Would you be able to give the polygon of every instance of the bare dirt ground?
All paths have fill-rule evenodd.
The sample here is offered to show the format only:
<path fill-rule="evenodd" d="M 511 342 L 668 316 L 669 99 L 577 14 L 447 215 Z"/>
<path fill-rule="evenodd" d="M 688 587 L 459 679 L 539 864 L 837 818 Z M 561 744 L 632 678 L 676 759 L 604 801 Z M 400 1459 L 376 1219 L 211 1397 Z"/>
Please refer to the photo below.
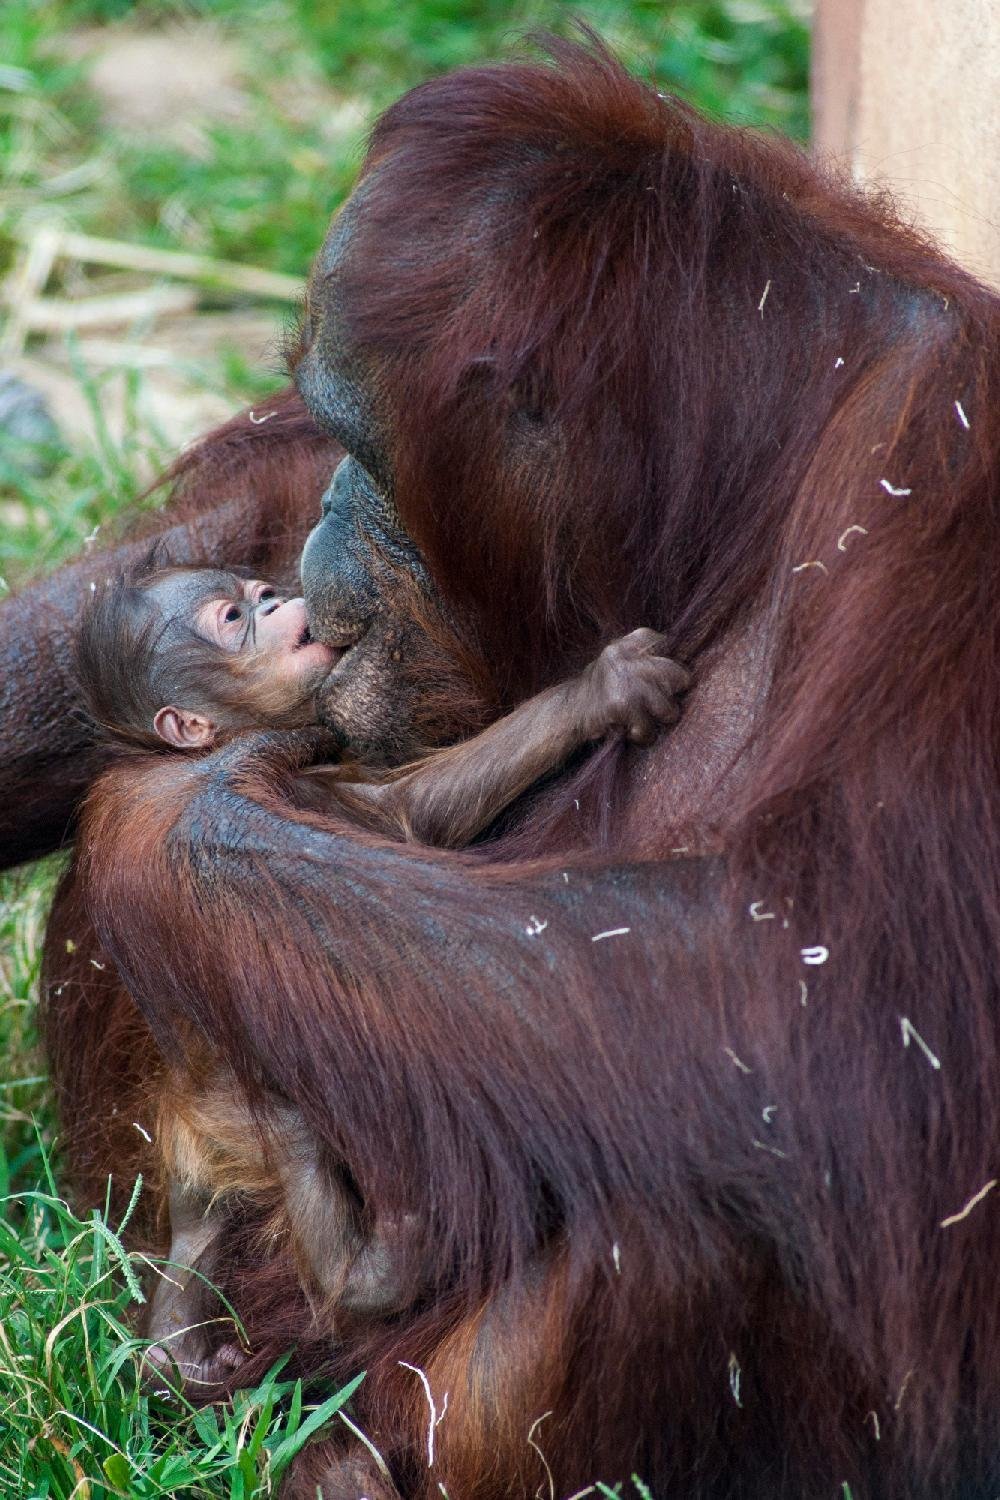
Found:
<path fill-rule="evenodd" d="M 197 155 L 203 146 L 203 127 L 214 121 L 247 121 L 250 105 L 242 86 L 248 64 L 239 47 L 217 26 L 209 21 L 191 19 L 172 23 L 154 31 L 126 28 L 81 30 L 68 35 L 61 49 L 68 58 L 85 63 L 89 84 L 100 101 L 105 124 L 140 132 L 159 140 L 167 140 Z"/>

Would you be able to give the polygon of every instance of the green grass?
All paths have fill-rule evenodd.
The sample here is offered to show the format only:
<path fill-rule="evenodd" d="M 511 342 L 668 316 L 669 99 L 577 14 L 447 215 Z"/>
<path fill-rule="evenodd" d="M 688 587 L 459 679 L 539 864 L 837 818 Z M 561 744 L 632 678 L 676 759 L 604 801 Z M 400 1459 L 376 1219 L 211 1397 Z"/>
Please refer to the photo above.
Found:
<path fill-rule="evenodd" d="M 27 576 L 98 542 L 101 528 L 106 530 L 127 508 L 132 512 L 150 474 L 163 468 L 170 454 L 162 433 L 138 412 L 137 398 L 141 384 L 140 371 L 89 370 L 79 361 L 70 342 L 77 383 L 89 411 L 93 436 L 91 443 L 72 449 L 57 442 L 40 453 L 34 448 L 29 456 L 42 459 L 40 464 L 21 463 L 22 453 L 0 446 L 0 511 L 4 523 L 0 546 L 0 596 Z M 112 382 L 124 385 L 124 431 L 116 438 L 109 432 L 104 410 L 104 399 Z"/>
<path fill-rule="evenodd" d="M 0 895 L 0 1020 L 5 1078 L 0 1090 L 0 1494 L 13 1500 L 80 1500 L 84 1495 L 150 1500 L 157 1496 L 224 1497 L 241 1500 L 269 1494 L 305 1441 L 336 1418 L 358 1382 L 307 1404 L 300 1382 L 282 1381 L 279 1363 L 254 1390 L 241 1393 L 230 1408 L 198 1410 L 185 1401 L 147 1393 L 139 1379 L 142 1345 L 131 1324 L 157 1266 L 124 1248 L 121 1237 L 129 1215 L 116 1223 L 97 1210 L 79 1218 L 61 1198 L 52 1168 L 52 1126 L 33 1031 L 33 1009 L 45 913 L 59 863 L 53 859 L 30 874 L 7 877 Z M 133 1209 L 141 1191 L 141 1180 L 133 1184 Z"/>
<path fill-rule="evenodd" d="M 303 276 L 331 212 L 347 193 L 359 162 L 365 130 L 379 108 L 413 83 L 444 69 L 502 53 L 526 28 L 565 30 L 574 14 L 592 23 L 642 72 L 721 117 L 806 135 L 807 36 L 799 5 L 757 0 L 582 0 L 574 6 L 526 0 L 260 0 L 212 0 L 136 5 L 117 0 L 5 0 L 0 7 L 0 276 L 14 260 L 18 227 L 50 221 L 97 235 L 216 255 Z M 58 1192 L 58 1140 L 33 1027 L 39 949 L 57 862 L 0 880 L 0 1487 L 4 1497 L 214 1496 L 245 1500 L 268 1493 L 296 1446 L 332 1415 L 341 1392 L 310 1413 L 299 1388 L 273 1374 L 229 1411 L 199 1412 L 149 1397 L 137 1383 L 137 1344 L 131 1328 L 141 1282 L 155 1273 L 121 1249 L 118 1224 L 71 1213 Z M 41 476 L 0 445 L 0 589 L 79 550 L 97 527 L 107 529 L 170 454 L 136 370 L 89 368 L 82 352 L 68 350 L 90 415 L 91 438 L 47 454 Z M 242 119 L 205 125 L 196 147 L 102 126 L 98 102 L 65 39 L 78 27 L 161 27 L 208 19 L 241 57 Z M 220 348 L 215 364 L 190 375 L 233 403 L 258 400 L 279 382 L 279 373 L 232 345 Z M 124 433 L 112 437 L 105 415 L 112 395 L 124 403 Z"/>
<path fill-rule="evenodd" d="M 149 1269 L 125 1251 L 120 1237 L 126 1221 L 113 1226 L 95 1210 L 88 1221 L 76 1217 L 61 1199 L 49 1174 L 43 1187 L 7 1200 L 7 1223 L 0 1222 L 0 1380 L 6 1396 L 4 1444 L 0 1445 L 0 1494 L 21 1497 L 76 1497 L 89 1493 L 149 1500 L 161 1496 L 224 1496 L 237 1500 L 270 1493 L 305 1442 L 337 1416 L 361 1378 L 315 1405 L 305 1405 L 301 1381 L 282 1382 L 280 1362 L 254 1390 L 241 1392 L 228 1408 L 197 1410 L 185 1401 L 146 1393 L 139 1378 L 142 1345 L 130 1328 L 130 1315 L 144 1299 L 139 1277 Z M 142 1189 L 137 1181 L 132 1204 Z"/>

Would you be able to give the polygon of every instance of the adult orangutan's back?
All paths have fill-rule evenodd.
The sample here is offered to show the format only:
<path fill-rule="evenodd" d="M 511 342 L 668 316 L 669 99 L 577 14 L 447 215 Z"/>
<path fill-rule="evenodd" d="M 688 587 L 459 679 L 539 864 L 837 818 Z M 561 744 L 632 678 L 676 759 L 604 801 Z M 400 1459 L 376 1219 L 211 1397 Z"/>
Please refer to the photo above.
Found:
<path fill-rule="evenodd" d="M 644 760 L 608 755 L 565 780 L 496 863 L 384 847 L 342 823 L 297 817 L 281 791 L 300 746 L 231 748 L 187 788 L 121 777 L 95 800 L 82 878 L 100 938 L 165 1043 L 196 1035 L 252 1095 L 263 1085 L 296 1104 L 359 1190 L 372 1223 L 408 1221 L 420 1297 L 394 1322 L 345 1332 L 327 1348 L 335 1375 L 368 1368 L 355 1411 L 408 1495 L 531 1495 L 550 1471 L 556 1495 L 637 1472 L 660 1500 L 861 1495 L 985 1499 L 1000 1487 L 1000 1314 L 994 1286 L 1000 1231 L 993 1185 L 1000 1128 L 1000 873 L 996 749 L 1000 688 L 1000 327 L 996 299 L 860 200 L 825 183 L 790 149 L 719 128 L 629 79 L 603 52 L 557 45 L 555 63 L 461 73 L 406 96 L 376 129 L 366 178 L 317 265 L 299 384 L 314 413 L 349 449 L 303 569 L 314 622 L 412 674 L 381 610 L 384 560 L 442 599 L 467 656 L 500 705 L 523 697 L 609 635 L 643 622 L 664 630 L 700 676 L 687 728 Z M 265 1361 L 301 1312 L 242 1270 L 238 1286 Z M 655 773 L 672 755 L 700 772 L 679 803 Z M 707 720 L 717 723 L 753 731 L 742 761 Z M 443 1415 L 430 1440 L 421 1371 Z M 577 852 L 580 823 L 615 855 Z M 329 1467 L 323 1493 L 349 1492 Z M 306 1463 L 336 1463 L 333 1443 Z"/>

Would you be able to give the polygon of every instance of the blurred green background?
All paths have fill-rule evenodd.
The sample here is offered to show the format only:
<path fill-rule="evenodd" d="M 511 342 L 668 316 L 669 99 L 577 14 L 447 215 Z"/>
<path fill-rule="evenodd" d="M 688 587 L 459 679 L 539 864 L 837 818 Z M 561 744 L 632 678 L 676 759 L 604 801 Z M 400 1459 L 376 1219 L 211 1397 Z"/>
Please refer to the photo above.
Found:
<path fill-rule="evenodd" d="M 0 11 L 0 97 L 4 116 L 0 163 L 7 215 L 45 208 L 82 229 L 241 259 L 302 275 L 328 216 L 351 184 L 366 124 L 394 96 L 429 75 L 507 51 L 526 30 L 545 26 L 564 32 L 576 15 L 600 31 L 636 69 L 729 120 L 777 127 L 804 138 L 807 128 L 807 31 L 802 8 L 777 0 L 700 0 L 672 5 L 660 0 L 585 0 L 574 6 L 531 0 L 281 0 L 130 4 L 123 0 L 6 0 Z M 160 45 L 136 48 L 138 36 Z"/>
<path fill-rule="evenodd" d="M 0 599 L 24 578 L 99 539 L 182 443 L 282 383 L 280 337 L 296 301 L 227 290 L 150 269 L 124 269 L 65 254 L 31 285 L 30 259 L 50 230 L 233 261 L 302 280 L 331 214 L 350 188 L 375 114 L 404 89 L 437 72 L 510 51 L 531 28 L 567 31 L 578 16 L 604 35 L 636 72 L 733 122 L 807 136 L 808 0 L 584 0 L 574 5 L 486 0 L 197 0 L 175 4 L 101 0 L 0 0 Z M 24 1497 L 205 1495 L 247 1500 L 269 1492 L 304 1417 L 299 1393 L 274 1383 L 222 1418 L 158 1407 L 137 1384 L 128 1317 L 138 1286 L 113 1224 L 75 1218 L 57 1198 L 58 1142 L 32 1022 L 46 903 L 59 860 L 0 880 L 0 1478 L 0 1496 Z"/>

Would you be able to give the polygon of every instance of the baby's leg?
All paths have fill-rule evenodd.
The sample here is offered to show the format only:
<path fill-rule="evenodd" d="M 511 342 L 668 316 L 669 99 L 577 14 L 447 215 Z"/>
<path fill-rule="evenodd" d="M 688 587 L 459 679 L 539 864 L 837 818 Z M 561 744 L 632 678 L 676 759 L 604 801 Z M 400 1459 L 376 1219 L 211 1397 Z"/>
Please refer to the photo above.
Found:
<path fill-rule="evenodd" d="M 346 1175 L 331 1162 L 321 1159 L 315 1142 L 297 1111 L 285 1109 L 271 1144 L 282 1190 L 284 1207 L 303 1276 L 320 1295 L 336 1330 L 338 1312 L 357 1318 L 380 1318 L 398 1310 L 405 1302 L 409 1266 L 407 1254 L 407 1219 L 380 1220 L 373 1228 L 364 1228 L 361 1204 Z"/>
<path fill-rule="evenodd" d="M 395 1223 L 377 1233 L 364 1232 L 357 1200 L 345 1172 L 320 1161 L 317 1145 L 296 1110 L 277 1104 L 256 1117 L 229 1075 L 215 1072 L 200 1088 L 173 1091 L 163 1109 L 157 1135 L 169 1178 L 170 1248 L 153 1290 L 147 1332 L 152 1343 L 146 1358 L 153 1372 L 169 1376 L 174 1369 L 185 1383 L 214 1384 L 227 1379 L 246 1356 L 235 1335 L 217 1340 L 222 1319 L 205 1317 L 208 1285 L 212 1278 L 213 1253 L 231 1222 L 229 1205 L 237 1194 L 271 1208 L 271 1229 L 289 1236 L 298 1256 L 304 1281 L 318 1291 L 335 1332 L 339 1311 L 353 1319 L 383 1316 L 397 1308 L 401 1292 L 402 1243 Z"/>
<path fill-rule="evenodd" d="M 171 1238 L 166 1264 L 158 1268 L 146 1332 L 152 1342 L 144 1357 L 153 1379 L 178 1377 L 185 1385 L 216 1384 L 225 1380 L 246 1358 L 235 1337 L 216 1343 L 211 1336 L 216 1329 L 215 1319 L 203 1320 L 204 1297 L 197 1263 L 208 1260 L 207 1274 L 210 1278 L 211 1252 L 223 1228 L 226 1217 L 219 1204 L 202 1191 L 176 1182 L 170 1184 L 168 1198 Z"/>

